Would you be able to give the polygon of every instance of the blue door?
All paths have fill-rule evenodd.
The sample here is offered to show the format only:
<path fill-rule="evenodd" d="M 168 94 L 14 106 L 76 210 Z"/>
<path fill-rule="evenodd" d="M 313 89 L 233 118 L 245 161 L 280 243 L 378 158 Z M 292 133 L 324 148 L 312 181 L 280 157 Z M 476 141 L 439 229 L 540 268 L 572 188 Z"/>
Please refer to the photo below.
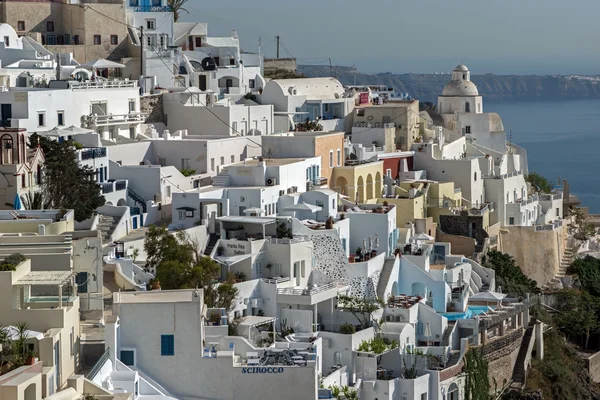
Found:
<path fill-rule="evenodd" d="M 138 228 L 138 219 L 139 218 L 135 217 L 132 219 L 133 227 L 134 230 Z"/>
<path fill-rule="evenodd" d="M 102 183 L 104 180 L 104 173 L 103 168 L 100 168 L 98 169 L 99 173 L 99 180 L 98 182 Z"/>
<path fill-rule="evenodd" d="M 87 293 L 88 291 L 88 273 L 86 272 L 78 272 L 76 276 L 77 291 L 80 293 Z"/>

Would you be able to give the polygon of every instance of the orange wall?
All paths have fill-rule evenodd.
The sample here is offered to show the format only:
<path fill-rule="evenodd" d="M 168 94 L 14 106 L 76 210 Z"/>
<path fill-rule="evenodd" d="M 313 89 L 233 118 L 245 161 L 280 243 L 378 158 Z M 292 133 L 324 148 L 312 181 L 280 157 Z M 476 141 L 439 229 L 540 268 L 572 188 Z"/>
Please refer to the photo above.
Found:
<path fill-rule="evenodd" d="M 315 137 L 315 156 L 321 156 L 321 176 L 327 178 L 329 183 L 331 181 L 333 168 L 330 168 L 329 159 L 330 150 L 333 150 L 333 167 L 344 165 L 345 158 L 344 149 L 344 133 L 340 133 L 336 135 L 332 135 L 334 134 L 318 137 L 320 136 Z M 337 162 L 337 154 L 338 148 L 341 152 L 340 159 L 340 165 Z"/>

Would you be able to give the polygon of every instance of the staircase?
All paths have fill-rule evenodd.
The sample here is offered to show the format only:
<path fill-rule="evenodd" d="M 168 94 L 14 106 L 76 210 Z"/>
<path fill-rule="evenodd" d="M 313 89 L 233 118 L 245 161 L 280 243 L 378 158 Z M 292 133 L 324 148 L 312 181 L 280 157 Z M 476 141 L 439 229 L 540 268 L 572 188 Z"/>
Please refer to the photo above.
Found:
<path fill-rule="evenodd" d="M 127 192 L 128 196 L 137 204 L 141 207 L 143 213 L 147 213 L 146 205 L 146 201 L 129 187 L 128 186 Z"/>
<path fill-rule="evenodd" d="M 523 385 L 525 381 L 526 376 L 525 361 L 528 355 L 529 347 L 530 343 L 533 338 L 534 325 L 529 325 L 525 332 L 515 365 L 512 378 L 513 382 Z"/>
<path fill-rule="evenodd" d="M 218 175 L 213 178 L 212 181 L 212 185 L 214 186 L 218 186 L 222 187 L 224 186 L 228 186 L 230 178 L 228 173 L 228 169 L 227 167 L 223 167 Z"/>
<path fill-rule="evenodd" d="M 574 260 L 575 256 L 575 248 L 571 247 L 567 247 L 564 252 L 561 261 L 559 268 L 554 278 L 547 284 L 541 288 L 546 290 L 557 287 L 562 289 L 562 283 L 561 279 L 566 276 L 567 271 L 569 267 Z"/>
<path fill-rule="evenodd" d="M 442 338 L 441 345 L 442 346 L 447 346 L 451 345 L 449 343 L 450 337 L 454 329 L 456 322 L 454 321 L 449 321 L 446 329 Z"/>
<path fill-rule="evenodd" d="M 385 290 L 388 285 L 389 280 L 391 276 L 395 261 L 395 258 L 386 258 L 379 279 L 377 289 L 377 294 L 378 298 L 382 299 L 387 302 L 387 299 L 384 300 Z"/>
<path fill-rule="evenodd" d="M 97 226 L 97 230 L 101 232 L 102 241 L 105 245 L 111 242 L 111 236 L 115 229 L 119 221 L 120 217 L 115 217 L 104 215 L 99 215 L 99 220 Z"/>
<path fill-rule="evenodd" d="M 211 253 L 219 239 L 219 236 L 215 234 L 210 234 L 208 242 L 206 247 L 204 251 L 204 255 L 209 256 L 210 256 Z"/>
<path fill-rule="evenodd" d="M 460 360 L 460 351 L 452 351 L 448 360 L 446 364 L 446 368 L 456 365 Z"/>

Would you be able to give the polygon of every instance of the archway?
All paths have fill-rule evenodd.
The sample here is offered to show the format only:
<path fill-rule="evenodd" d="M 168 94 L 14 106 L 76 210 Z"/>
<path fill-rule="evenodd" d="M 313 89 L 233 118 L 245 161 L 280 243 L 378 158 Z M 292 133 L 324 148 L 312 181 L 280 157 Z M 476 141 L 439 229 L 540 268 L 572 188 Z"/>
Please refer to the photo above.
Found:
<path fill-rule="evenodd" d="M 368 174 L 367 177 L 366 197 L 367 200 L 369 200 L 373 198 L 373 178 L 371 174 Z"/>
<path fill-rule="evenodd" d="M 416 282 L 411 285 L 411 295 L 414 296 L 420 296 L 425 299 L 427 293 L 427 289 L 425 285 L 419 282 Z"/>
<path fill-rule="evenodd" d="M 383 197 L 382 196 L 382 183 L 383 185 L 382 179 L 382 175 L 379 171 L 376 173 L 375 184 L 375 193 L 374 197 L 377 198 Z"/>
<path fill-rule="evenodd" d="M 112 207 L 113 203 L 109 201 L 108 200 L 107 202 L 106 200 L 105 205 L 111 205 Z"/>
<path fill-rule="evenodd" d="M 450 400 L 458 400 L 459 398 L 459 388 L 457 384 L 453 382 L 450 386 L 449 385 L 447 399 Z"/>
<path fill-rule="evenodd" d="M 341 194 L 345 195 L 349 195 L 347 186 L 348 186 L 348 182 L 346 178 L 342 176 L 341 176 L 336 179 L 335 183 L 334 190 Z"/>
<path fill-rule="evenodd" d="M 362 176 L 359 176 L 357 183 L 357 197 L 356 201 L 363 203 L 365 198 L 364 195 L 365 193 L 364 180 Z"/>
<path fill-rule="evenodd" d="M 126 199 L 119 199 L 117 205 L 118 206 L 126 206 L 127 204 L 125 200 Z"/>
<path fill-rule="evenodd" d="M 32 383 L 25 389 L 24 394 L 24 400 L 36 400 L 37 396 L 36 384 L 34 383 Z"/>
<path fill-rule="evenodd" d="M 392 286 L 391 294 L 395 296 L 399 294 L 398 291 L 398 286 L 397 281 L 394 281 L 393 285 Z"/>

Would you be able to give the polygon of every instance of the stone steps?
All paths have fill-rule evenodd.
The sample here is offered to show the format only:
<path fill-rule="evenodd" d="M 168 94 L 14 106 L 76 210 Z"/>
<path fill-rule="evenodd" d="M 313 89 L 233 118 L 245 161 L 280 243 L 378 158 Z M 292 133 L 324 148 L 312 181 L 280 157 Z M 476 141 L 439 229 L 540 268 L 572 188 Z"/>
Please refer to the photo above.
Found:
<path fill-rule="evenodd" d="M 395 262 L 395 258 L 385 260 L 383 268 L 380 275 L 377 287 L 377 297 L 385 301 L 388 299 L 383 299 L 387 285 L 391 276 L 392 270 Z"/>

